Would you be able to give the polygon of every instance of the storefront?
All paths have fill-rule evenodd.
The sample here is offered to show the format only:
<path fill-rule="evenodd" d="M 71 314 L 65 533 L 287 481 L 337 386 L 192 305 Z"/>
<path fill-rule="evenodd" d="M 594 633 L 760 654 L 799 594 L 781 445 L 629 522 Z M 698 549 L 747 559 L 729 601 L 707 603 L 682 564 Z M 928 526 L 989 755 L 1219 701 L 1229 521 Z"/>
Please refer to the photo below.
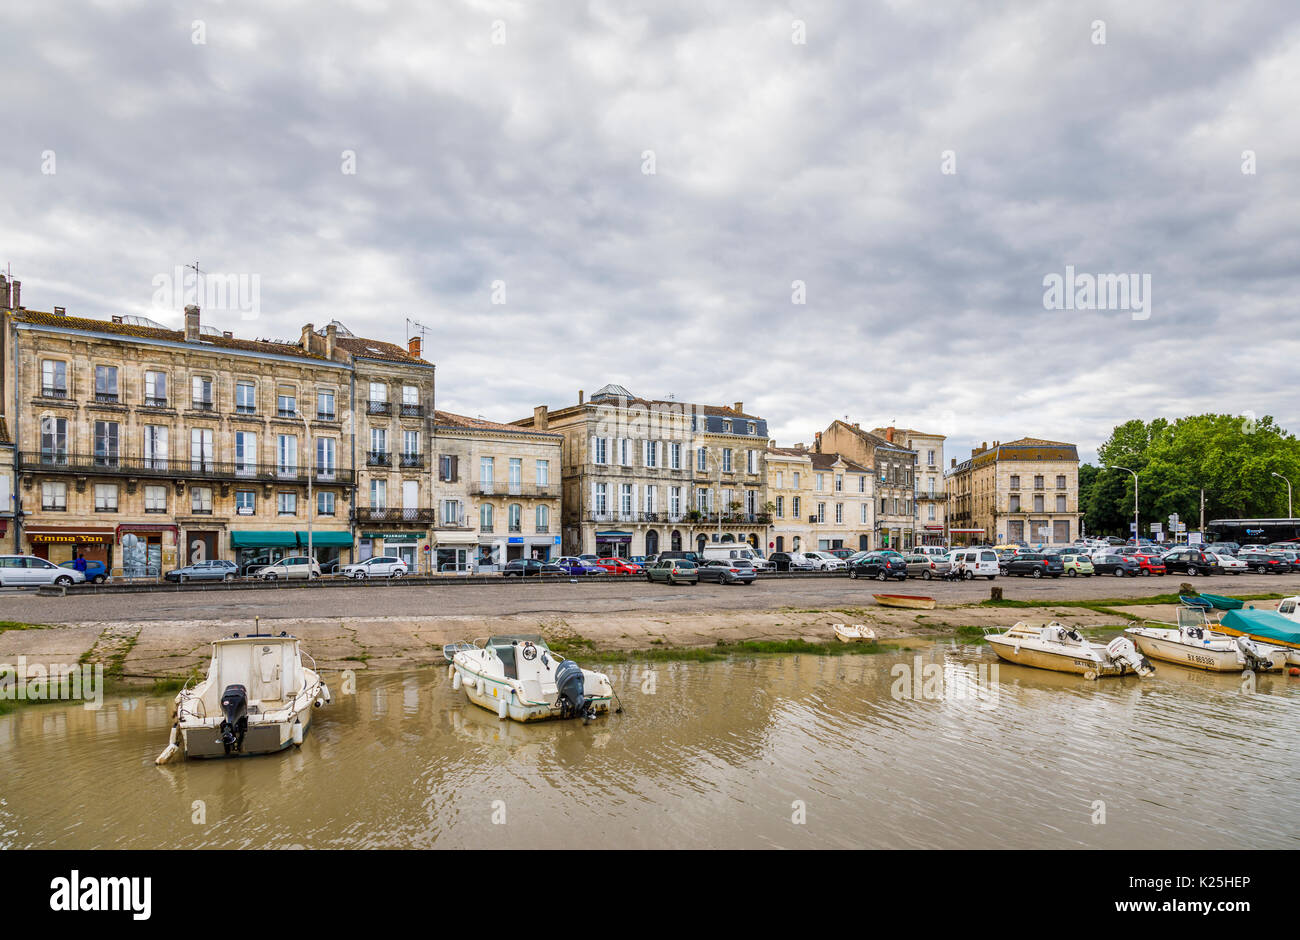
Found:
<path fill-rule="evenodd" d="M 437 533 L 436 540 L 432 550 L 434 569 L 437 573 L 462 573 L 468 571 L 477 545 L 475 536 L 470 533 Z"/>
<path fill-rule="evenodd" d="M 114 528 L 81 527 L 28 526 L 24 531 L 32 554 L 58 564 L 71 560 L 79 554 L 89 561 L 97 561 L 110 569 L 115 539 Z"/>
<path fill-rule="evenodd" d="M 596 555 L 603 557 L 622 557 L 626 558 L 631 556 L 632 533 L 618 530 L 596 531 Z"/>
<path fill-rule="evenodd" d="M 320 564 L 323 571 L 336 563 L 341 565 L 350 563 L 353 538 L 350 530 L 327 530 L 313 529 L 310 537 L 311 553 Z M 298 530 L 297 535 L 299 549 L 303 555 L 308 553 L 308 534 L 306 530 Z"/>
<path fill-rule="evenodd" d="M 358 549 L 358 562 L 370 557 L 385 556 L 398 557 L 408 564 L 408 570 L 412 572 L 421 570 L 419 566 L 423 562 L 421 549 L 426 540 L 424 532 L 398 532 L 366 531 L 361 533 Z"/>
<path fill-rule="evenodd" d="M 234 560 L 242 572 L 247 569 L 271 564 L 298 553 L 298 541 L 297 532 L 292 530 L 235 530 L 231 532 L 230 544 L 235 553 Z"/>
<path fill-rule="evenodd" d="M 560 536 L 536 536 L 534 537 L 526 537 L 524 541 L 525 557 L 545 562 L 558 555 L 560 546 Z"/>
<path fill-rule="evenodd" d="M 945 528 L 941 525 L 927 525 L 924 526 L 923 544 L 928 545 L 943 545 L 944 541 L 943 532 Z"/>
<path fill-rule="evenodd" d="M 170 524 L 121 524 L 116 529 L 117 542 L 121 550 L 121 567 L 126 577 L 156 577 L 178 565 L 178 526 Z"/>

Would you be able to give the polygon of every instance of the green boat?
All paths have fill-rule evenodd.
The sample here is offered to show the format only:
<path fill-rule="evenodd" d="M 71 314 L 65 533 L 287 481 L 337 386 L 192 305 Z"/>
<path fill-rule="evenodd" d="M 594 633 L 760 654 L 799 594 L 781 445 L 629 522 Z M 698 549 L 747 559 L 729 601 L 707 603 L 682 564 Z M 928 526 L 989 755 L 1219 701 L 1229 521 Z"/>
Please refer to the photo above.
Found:
<path fill-rule="evenodd" d="M 1224 611 L 1235 610 L 1243 609 L 1243 601 L 1233 598 L 1210 594 L 1202 593 L 1197 596 L 1203 600 L 1209 603 L 1213 608 Z"/>
<path fill-rule="evenodd" d="M 1300 650 L 1300 624 L 1273 611 L 1263 611 L 1252 609 L 1235 609 L 1226 611 L 1215 629 L 1219 632 L 1231 635 L 1242 635 L 1264 642 Z"/>

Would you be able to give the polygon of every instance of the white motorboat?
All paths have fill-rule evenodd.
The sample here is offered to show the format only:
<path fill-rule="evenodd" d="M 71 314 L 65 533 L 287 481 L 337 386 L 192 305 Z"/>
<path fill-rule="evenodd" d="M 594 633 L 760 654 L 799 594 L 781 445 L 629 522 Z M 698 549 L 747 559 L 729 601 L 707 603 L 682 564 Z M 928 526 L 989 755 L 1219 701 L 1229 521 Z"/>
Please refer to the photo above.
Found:
<path fill-rule="evenodd" d="M 1240 672 L 1247 669 L 1257 672 L 1268 672 L 1285 669 L 1289 650 L 1278 646 L 1272 646 L 1244 635 L 1232 636 L 1214 631 L 1217 621 L 1211 621 L 1204 610 L 1184 607 L 1178 610 L 1178 624 L 1147 622 L 1129 627 L 1124 632 L 1147 657 L 1214 672 Z"/>
<path fill-rule="evenodd" d="M 1134 674 L 1145 677 L 1154 672 L 1154 668 L 1130 639 L 1118 635 L 1104 646 L 1088 640 L 1072 627 L 1053 621 L 1043 626 L 1033 626 L 1019 622 L 1003 633 L 986 633 L 985 638 L 998 656 L 1011 663 L 1082 675 L 1087 679 Z"/>
<path fill-rule="evenodd" d="M 176 697 L 174 718 L 169 745 L 155 761 L 160 765 L 182 755 L 193 758 L 241 757 L 276 752 L 301 743 L 311 723 L 313 709 L 331 701 L 331 694 L 314 667 L 305 667 L 299 639 L 282 632 L 277 636 L 257 633 L 220 639 L 212 643 L 212 657 L 206 679 L 191 689 L 188 684 Z"/>
<path fill-rule="evenodd" d="M 581 717 L 584 721 L 609 712 L 615 694 L 608 676 L 602 673 L 582 669 L 574 662 L 551 651 L 540 635 L 504 635 L 488 638 L 482 646 L 477 640 L 469 649 L 455 650 L 449 670 L 454 690 L 463 689 L 471 702 L 496 713 L 500 717 L 522 722 Z"/>

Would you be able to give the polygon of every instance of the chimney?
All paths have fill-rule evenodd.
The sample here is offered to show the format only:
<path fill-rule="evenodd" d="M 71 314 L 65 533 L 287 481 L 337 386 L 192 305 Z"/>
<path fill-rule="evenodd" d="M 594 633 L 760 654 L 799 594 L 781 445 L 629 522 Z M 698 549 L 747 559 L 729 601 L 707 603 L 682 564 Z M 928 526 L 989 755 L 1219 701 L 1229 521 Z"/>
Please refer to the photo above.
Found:
<path fill-rule="evenodd" d="M 228 331 L 223 331 L 222 336 L 227 339 L 233 339 L 233 331 Z"/>
<path fill-rule="evenodd" d="M 408 352 L 412 357 L 421 358 L 421 351 L 422 343 L 420 335 L 416 335 L 408 338 Z"/>
<path fill-rule="evenodd" d="M 744 413 L 743 401 L 738 401 L 734 403 L 734 410 L 737 412 Z"/>
<path fill-rule="evenodd" d="M 314 324 L 308 323 L 302 327 L 300 337 L 300 346 L 305 353 L 312 354 L 312 349 L 314 334 Z"/>
<path fill-rule="evenodd" d="M 200 335 L 200 309 L 198 305 L 191 304 L 185 306 L 185 314 L 184 337 L 186 342 L 198 342 Z"/>
<path fill-rule="evenodd" d="M 581 405 L 584 403 L 584 390 L 580 389 L 578 391 L 578 404 Z"/>
<path fill-rule="evenodd" d="M 10 307 L 10 301 L 11 293 L 9 281 L 4 275 L 0 275 L 0 308 L 7 309 Z"/>
<path fill-rule="evenodd" d="M 123 324 L 123 317 L 120 315 L 112 315 L 111 322 L 118 324 Z"/>
<path fill-rule="evenodd" d="M 893 426 L 889 426 L 886 430 L 885 438 L 890 444 L 894 443 L 895 432 L 895 428 Z"/>
<path fill-rule="evenodd" d="M 822 432 L 815 432 L 814 439 L 814 448 L 817 453 L 821 453 Z"/>
<path fill-rule="evenodd" d="M 549 426 L 548 409 L 546 405 L 539 405 L 534 408 L 534 429 L 539 430 L 547 430 Z"/>
<path fill-rule="evenodd" d="M 334 352 L 337 334 L 337 326 L 336 322 L 332 321 L 326 326 L 325 339 L 325 354 L 327 359 L 334 359 Z"/>
<path fill-rule="evenodd" d="M 951 469 L 955 469 L 957 465 L 957 462 L 955 457 L 951 459 Z"/>
<path fill-rule="evenodd" d="M 11 300 L 10 304 L 11 308 L 17 310 L 22 309 L 21 298 L 21 282 L 14 279 L 11 283 Z"/>
<path fill-rule="evenodd" d="M 53 313 L 57 316 L 66 316 L 66 308 L 61 306 L 53 306 Z"/>

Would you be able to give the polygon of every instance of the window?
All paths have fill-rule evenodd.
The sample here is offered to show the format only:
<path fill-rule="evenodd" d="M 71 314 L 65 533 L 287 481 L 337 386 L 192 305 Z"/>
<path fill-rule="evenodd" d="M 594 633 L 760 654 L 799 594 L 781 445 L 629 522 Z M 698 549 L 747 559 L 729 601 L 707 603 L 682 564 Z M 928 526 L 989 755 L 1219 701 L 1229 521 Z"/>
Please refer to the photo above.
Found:
<path fill-rule="evenodd" d="M 166 373 L 158 371 L 145 371 L 145 406 L 164 407 L 167 403 L 167 380 Z"/>
<path fill-rule="evenodd" d="M 835 474 L 835 492 L 843 492 L 843 474 Z"/>
<path fill-rule="evenodd" d="M 402 404 L 408 406 L 418 405 L 420 400 L 419 391 L 418 386 L 404 385 L 402 389 Z"/>
<path fill-rule="evenodd" d="M 1044 497 L 1040 495 L 1035 495 L 1033 498 L 1034 512 L 1039 513 L 1044 512 Z"/>
<path fill-rule="evenodd" d="M 317 515 L 322 516 L 331 516 L 335 515 L 335 493 L 327 491 L 316 493 L 317 511 Z"/>
<path fill-rule="evenodd" d="M 331 390 L 318 390 L 317 395 L 317 418 L 321 420 L 334 420 L 336 416 L 336 410 L 335 393 Z"/>
<path fill-rule="evenodd" d="M 607 445 L 607 439 L 602 437 L 597 437 L 593 439 L 593 463 L 603 465 L 608 462 Z"/>
<path fill-rule="evenodd" d="M 237 474 L 250 475 L 256 472 L 258 453 L 258 439 L 256 433 L 240 431 L 235 433 L 235 469 Z"/>
<path fill-rule="evenodd" d="M 536 506 L 535 519 L 535 530 L 543 534 L 549 530 L 549 507 L 542 505 Z"/>
<path fill-rule="evenodd" d="M 494 482 L 494 458 L 485 456 L 480 458 L 480 484 L 490 484 Z"/>
<path fill-rule="evenodd" d="M 94 484 L 95 512 L 116 512 L 118 508 L 118 487 L 114 484 Z"/>
<path fill-rule="evenodd" d="M 707 472 L 707 447 L 700 447 L 697 451 L 697 472 Z"/>
<path fill-rule="evenodd" d="M 56 481 L 42 483 L 42 509 L 50 511 L 67 511 L 67 483 Z"/>
<path fill-rule="evenodd" d="M 213 381 L 210 377 L 202 376 L 193 376 L 192 381 L 192 406 L 197 410 L 213 410 L 214 405 L 213 394 Z"/>
<path fill-rule="evenodd" d="M 316 443 L 316 472 L 318 477 L 333 477 L 337 467 L 336 459 L 337 441 L 332 438 L 317 438 Z"/>
<path fill-rule="evenodd" d="M 681 513 L 682 488 L 679 486 L 674 486 L 669 489 L 669 512 L 672 517 L 676 518 L 680 517 Z"/>
<path fill-rule="evenodd" d="M 865 502 L 860 505 L 860 513 L 861 517 L 860 521 L 862 525 L 868 525 L 868 506 Z M 933 518 L 932 514 L 931 518 Z"/>
<path fill-rule="evenodd" d="M 843 524 L 843 503 L 835 503 L 835 524 Z"/>
<path fill-rule="evenodd" d="M 597 483 L 594 485 L 593 498 L 593 510 L 595 514 L 603 516 L 608 512 L 607 484 L 603 483 Z"/>
<path fill-rule="evenodd" d="M 712 491 L 701 488 L 696 490 L 696 510 L 703 513 L 708 512 L 711 503 L 712 495 Z"/>
<path fill-rule="evenodd" d="M 793 488 L 798 489 L 800 486 L 800 472 L 794 471 L 792 477 L 792 484 Z"/>
<path fill-rule="evenodd" d="M 792 518 L 799 519 L 801 512 L 801 498 L 796 496 L 792 498 L 791 505 L 792 503 Z"/>
<path fill-rule="evenodd" d="M 668 450 L 669 454 L 669 465 L 671 469 L 681 469 L 681 444 L 675 442 L 669 444 Z"/>
<path fill-rule="evenodd" d="M 865 474 L 857 474 L 858 488 L 858 493 L 866 493 L 866 478 Z M 931 493 L 933 496 L 933 480 L 931 480 Z"/>
<path fill-rule="evenodd" d="M 538 459 L 535 468 L 537 484 L 540 487 L 544 487 L 549 486 L 549 461 Z"/>
<path fill-rule="evenodd" d="M 522 458 L 509 458 L 508 469 L 508 480 L 511 494 L 517 494 L 522 492 Z"/>
<path fill-rule="evenodd" d="M 777 496 L 775 500 L 775 513 L 777 518 L 784 518 L 784 496 Z"/>
<path fill-rule="evenodd" d="M 508 507 L 508 530 L 511 532 L 522 532 L 522 508 L 520 504 L 512 503 Z"/>
<path fill-rule="evenodd" d="M 652 485 L 645 486 L 644 501 L 644 510 L 647 514 L 656 512 L 656 493 L 657 487 Z"/>
<path fill-rule="evenodd" d="M 168 464 L 168 427 L 160 425 L 145 425 L 144 430 L 144 460 L 146 469 L 166 469 Z"/>
<path fill-rule="evenodd" d="M 1034 478 L 1034 489 L 1044 489 L 1044 477 L 1041 475 L 1036 475 Z"/>
<path fill-rule="evenodd" d="M 493 507 L 490 503 L 485 503 L 480 506 L 480 530 L 484 532 L 491 532 L 494 526 L 493 515 Z"/>
<path fill-rule="evenodd" d="M 235 410 L 237 414 L 256 414 L 256 388 L 255 383 L 248 381 L 237 381 L 235 388 Z"/>
<path fill-rule="evenodd" d="M 43 463 L 66 463 L 67 447 L 67 419 L 62 418 L 42 417 L 41 422 L 41 459 Z"/>
<path fill-rule="evenodd" d="M 370 450 L 372 455 L 382 458 L 388 453 L 387 442 L 387 433 L 386 429 L 380 428 L 370 428 Z"/>
<path fill-rule="evenodd" d="M 95 465 L 102 467 L 114 467 L 118 465 L 119 445 L 119 427 L 118 422 L 94 421 L 94 445 Z"/>
<path fill-rule="evenodd" d="M 195 514 L 212 514 L 212 489 L 207 487 L 194 487 L 190 489 L 191 497 L 191 511 Z"/>
<path fill-rule="evenodd" d="M 757 433 L 756 426 L 755 422 L 747 422 L 746 431 L 747 434 L 753 435 Z"/>
<path fill-rule="evenodd" d="M 633 466 L 631 440 L 626 438 L 619 439 L 619 464 L 622 466 Z"/>
<path fill-rule="evenodd" d="M 95 370 L 95 400 L 101 402 L 118 402 L 118 370 L 116 366 L 96 365 Z"/>
<path fill-rule="evenodd" d="M 281 516 L 296 516 L 297 512 L 297 494 L 293 492 L 288 492 L 282 491 L 277 493 L 277 513 Z"/>
<path fill-rule="evenodd" d="M 459 500 L 443 500 L 441 504 L 441 510 L 442 524 L 452 526 L 464 524 L 464 518 L 461 509 L 461 504 Z"/>
<path fill-rule="evenodd" d="M 645 466 L 648 468 L 654 468 L 658 467 L 658 455 L 659 441 L 645 441 Z"/>
<path fill-rule="evenodd" d="M 42 372 L 42 396 L 62 398 L 67 397 L 66 369 L 67 365 L 64 361 L 50 360 L 43 360 L 41 364 Z"/>
<path fill-rule="evenodd" d="M 162 513 L 167 511 L 167 486 L 150 485 L 145 487 L 145 513 Z"/>
<path fill-rule="evenodd" d="M 277 436 L 277 472 L 281 475 L 296 475 L 297 471 L 298 448 L 296 435 L 286 435 L 282 434 Z"/>
<path fill-rule="evenodd" d="M 784 488 L 783 475 L 783 471 L 777 471 L 775 475 L 775 488 Z"/>
<path fill-rule="evenodd" d="M 1057 475 L 1056 480 L 1056 489 L 1066 489 L 1066 479 L 1065 475 Z"/>
<path fill-rule="evenodd" d="M 1019 495 L 1010 495 L 1009 512 L 1021 512 L 1021 503 Z"/>
<path fill-rule="evenodd" d="M 214 450 L 213 431 L 208 429 L 193 428 L 191 432 L 191 470 L 196 471 L 211 471 L 214 467 Z"/>
<path fill-rule="evenodd" d="M 374 478 L 370 479 L 370 508 L 375 509 L 382 510 L 387 508 L 386 497 L 386 480 Z"/>
<path fill-rule="evenodd" d="M 457 479 L 457 458 L 452 455 L 444 455 L 439 456 L 439 480 L 443 482 L 455 482 Z"/>
<path fill-rule="evenodd" d="M 403 430 L 403 447 L 404 465 L 415 465 L 415 459 L 420 455 L 420 436 L 419 431 L 411 430 Z"/>
<path fill-rule="evenodd" d="M 1063 495 L 1058 495 L 1056 498 L 1056 512 L 1061 513 L 1067 512 L 1067 497 Z"/>
<path fill-rule="evenodd" d="M 746 451 L 746 469 L 749 474 L 758 474 L 758 451 L 751 449 Z"/>
<path fill-rule="evenodd" d="M 252 515 L 255 511 L 255 491 L 251 490 L 237 490 L 235 496 L 236 514 L 241 515 Z"/>
<path fill-rule="evenodd" d="M 927 465 L 933 467 L 935 464 L 935 450 L 929 449 L 927 452 Z"/>
<path fill-rule="evenodd" d="M 818 473 L 815 478 L 815 489 L 820 492 L 824 490 L 824 474 Z"/>
<path fill-rule="evenodd" d="M 369 401 L 376 403 L 387 403 L 387 387 L 384 383 L 371 382 L 369 385 Z"/>
<path fill-rule="evenodd" d="M 723 448 L 722 452 L 723 464 L 723 472 L 729 473 L 732 472 L 732 448 Z"/>
<path fill-rule="evenodd" d="M 1014 474 L 1010 476 L 1010 489 L 1016 490 L 1020 488 L 1020 478 L 1018 474 Z"/>
<path fill-rule="evenodd" d="M 296 389 L 290 386 L 282 386 L 277 389 L 277 416 L 284 418 L 293 418 L 297 416 Z"/>
<path fill-rule="evenodd" d="M 619 511 L 622 516 L 629 516 L 634 512 L 633 499 L 633 485 L 629 483 L 620 484 L 620 494 Z"/>

